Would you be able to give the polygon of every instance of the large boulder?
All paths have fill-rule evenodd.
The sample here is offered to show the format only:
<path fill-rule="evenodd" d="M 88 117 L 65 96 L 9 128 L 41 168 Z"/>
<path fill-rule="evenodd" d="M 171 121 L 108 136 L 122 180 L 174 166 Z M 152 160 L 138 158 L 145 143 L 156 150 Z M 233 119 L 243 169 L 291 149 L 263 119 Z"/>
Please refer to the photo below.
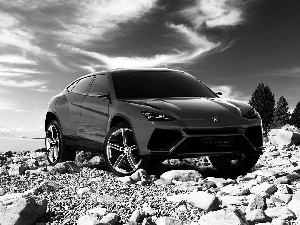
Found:
<path fill-rule="evenodd" d="M 0 224 L 11 225 L 30 225 L 35 224 L 36 221 L 46 213 L 47 207 L 47 200 L 44 199 L 39 205 L 33 198 L 25 198 L 21 197 L 19 198 L 15 198 L 11 201 L 6 201 L 0 202 Z"/>
<path fill-rule="evenodd" d="M 285 145 L 291 145 L 295 144 L 296 145 L 300 145 L 300 133 L 291 131 L 289 131 L 282 129 L 273 129 L 268 133 L 269 141 L 272 143 L 270 144 L 276 145 L 279 147 L 281 147 Z"/>
<path fill-rule="evenodd" d="M 218 209 L 220 205 L 220 200 L 216 197 L 213 195 L 206 192 L 200 191 L 196 192 L 192 192 L 187 194 L 181 194 L 177 195 L 169 196 L 166 197 L 168 201 L 177 202 L 185 201 L 189 203 L 194 206 L 206 211 L 214 211 Z"/>

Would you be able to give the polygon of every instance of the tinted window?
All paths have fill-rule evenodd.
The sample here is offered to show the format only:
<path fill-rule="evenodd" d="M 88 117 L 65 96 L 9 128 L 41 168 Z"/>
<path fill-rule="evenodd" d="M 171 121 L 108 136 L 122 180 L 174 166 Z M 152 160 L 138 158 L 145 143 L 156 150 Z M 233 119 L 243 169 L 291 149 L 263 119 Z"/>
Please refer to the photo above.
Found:
<path fill-rule="evenodd" d="M 77 81 L 74 82 L 70 85 L 69 85 L 67 89 L 69 90 L 67 91 L 72 91 L 73 87 L 79 82 Z"/>
<path fill-rule="evenodd" d="M 134 98 L 154 98 L 177 97 L 210 97 L 214 98 L 217 96 L 201 82 L 194 77 L 190 75 L 175 71 L 139 71 L 135 72 L 116 72 L 112 74 L 113 82 L 117 98 L 121 99 Z"/>
<path fill-rule="evenodd" d="M 96 75 L 96 77 L 92 84 L 90 89 L 89 90 L 88 94 L 91 95 L 95 96 L 99 94 L 105 95 L 109 93 L 109 91 L 107 77 L 106 75 Z"/>
<path fill-rule="evenodd" d="M 90 83 L 93 78 L 92 75 L 91 77 L 87 77 L 80 80 L 76 83 L 72 90 L 72 92 L 80 94 L 86 94 L 88 88 Z"/>

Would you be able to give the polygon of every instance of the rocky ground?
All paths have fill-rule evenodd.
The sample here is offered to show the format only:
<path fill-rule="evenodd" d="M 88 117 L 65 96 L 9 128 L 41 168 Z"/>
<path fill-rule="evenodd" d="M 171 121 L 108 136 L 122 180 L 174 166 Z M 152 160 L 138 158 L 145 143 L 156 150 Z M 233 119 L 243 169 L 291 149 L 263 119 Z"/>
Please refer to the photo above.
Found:
<path fill-rule="evenodd" d="M 49 224 L 76 224 L 80 225 L 113 224 L 155 224 L 159 225 L 168 224 L 187 224 L 199 225 L 220 224 L 224 225 L 267 224 L 300 224 L 300 146 L 295 146 L 293 141 L 285 139 L 291 139 L 296 135 L 284 132 L 278 131 L 272 133 L 271 143 L 266 140 L 264 153 L 256 165 L 248 174 L 237 177 L 226 177 L 214 169 L 206 157 L 198 159 L 170 160 L 165 161 L 148 174 L 143 170 L 139 170 L 130 177 L 118 178 L 108 171 L 101 156 L 78 152 L 75 162 L 60 163 L 53 167 L 48 165 L 43 150 L 28 152 L 15 153 L 8 151 L 0 155 L 0 225 L 6 225 L 15 224 L 19 225 L 34 224 L 42 225 Z"/>

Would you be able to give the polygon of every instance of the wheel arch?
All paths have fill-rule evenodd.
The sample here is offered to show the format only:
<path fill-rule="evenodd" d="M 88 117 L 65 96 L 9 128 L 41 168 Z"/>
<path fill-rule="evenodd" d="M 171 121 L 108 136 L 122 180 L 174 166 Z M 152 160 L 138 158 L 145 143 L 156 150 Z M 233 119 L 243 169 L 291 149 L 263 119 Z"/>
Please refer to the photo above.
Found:
<path fill-rule="evenodd" d="M 47 126 L 52 120 L 56 120 L 58 123 L 59 125 L 60 123 L 58 117 L 54 112 L 47 112 L 45 122 L 45 130 L 46 132 Z"/>
<path fill-rule="evenodd" d="M 110 128 L 107 130 L 109 130 L 115 126 L 121 123 L 128 123 L 131 127 L 131 124 L 129 120 L 129 119 L 122 115 L 116 114 L 118 115 L 113 116 L 111 120 L 110 121 L 108 128 Z"/>

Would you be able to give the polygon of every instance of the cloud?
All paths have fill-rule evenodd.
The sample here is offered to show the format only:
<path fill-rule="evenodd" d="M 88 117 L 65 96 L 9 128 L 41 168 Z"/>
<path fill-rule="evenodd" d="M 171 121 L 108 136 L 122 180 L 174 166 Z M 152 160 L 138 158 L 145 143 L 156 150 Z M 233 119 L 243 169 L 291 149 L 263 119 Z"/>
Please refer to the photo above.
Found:
<path fill-rule="evenodd" d="M 60 32 L 60 34 L 63 39 L 77 43 L 84 43 L 89 40 L 95 39 L 100 40 L 106 32 L 118 28 L 118 24 L 121 23 L 127 22 L 131 20 L 136 20 L 149 11 L 155 6 L 156 0 L 129 0 L 105 0 L 99 1 L 93 0 L 95 1 L 74 1 L 76 10 L 75 16 L 68 20 L 62 19 L 59 21 L 65 30 Z"/>
<path fill-rule="evenodd" d="M 0 78 L 0 84 L 1 86 L 12 87 L 23 88 L 27 88 L 38 87 L 46 84 L 47 82 L 48 81 L 34 80 L 29 80 L 17 81 L 9 79 L 4 79 Z"/>
<path fill-rule="evenodd" d="M 32 70 L 33 69 L 21 68 L 12 67 L 2 66 L 0 64 L 0 74 L 3 73 L 16 73 L 25 74 L 23 73 L 36 74 L 41 73 L 40 71 Z"/>
<path fill-rule="evenodd" d="M 278 70 L 270 73 L 269 75 L 281 76 L 285 76 L 290 77 L 300 78 L 300 67 L 293 67 L 291 68 Z"/>
<path fill-rule="evenodd" d="M 35 65 L 37 64 L 36 61 L 31 60 L 26 58 L 26 57 L 15 55 L 0 55 L 0 63 L 18 64 L 28 64 Z"/>
<path fill-rule="evenodd" d="M 204 24 L 208 27 L 214 28 L 212 27 L 229 26 L 234 26 L 238 24 L 242 21 L 242 12 L 238 5 L 241 1 L 227 0 L 197 0 L 196 4 L 181 11 L 182 15 L 190 20 L 194 26 L 197 28 Z"/>
<path fill-rule="evenodd" d="M 238 100 L 246 102 L 248 102 L 250 98 L 250 96 L 244 96 L 244 94 L 242 92 L 235 90 L 235 87 L 230 85 L 217 85 L 209 87 L 215 92 L 220 92 L 223 94 L 219 97 L 224 98 L 229 98 Z"/>
<path fill-rule="evenodd" d="M 16 104 L 15 102 L 6 98 L 1 98 L 0 96 L 0 103 L 1 101 L 0 107 L 0 111 L 7 110 L 15 110 L 17 105 Z"/>

